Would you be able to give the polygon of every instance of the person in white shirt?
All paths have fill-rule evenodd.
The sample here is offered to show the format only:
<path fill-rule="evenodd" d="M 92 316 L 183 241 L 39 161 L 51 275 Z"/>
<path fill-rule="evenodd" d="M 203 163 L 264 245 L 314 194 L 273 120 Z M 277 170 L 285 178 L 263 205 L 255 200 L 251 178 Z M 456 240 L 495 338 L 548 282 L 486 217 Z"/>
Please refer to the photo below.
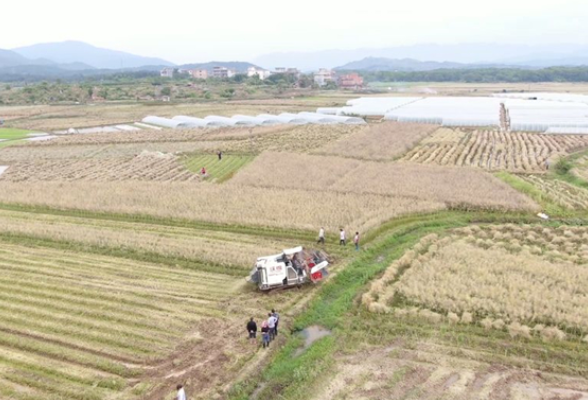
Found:
<path fill-rule="evenodd" d="M 177 393 L 176 400 L 187 400 L 186 394 L 182 384 L 178 384 L 177 387 Z"/>
<path fill-rule="evenodd" d="M 321 227 L 319 231 L 319 235 L 318 239 L 317 244 L 325 244 L 325 231 L 323 227 Z"/>
<path fill-rule="evenodd" d="M 274 339 L 276 334 L 275 333 L 277 318 L 271 313 L 269 313 L 268 316 L 268 321 L 267 319 L 268 324 L 270 339 L 270 341 Z"/>
<path fill-rule="evenodd" d="M 340 245 L 345 246 L 346 244 L 346 234 L 344 230 L 345 229 L 340 229 Z"/>

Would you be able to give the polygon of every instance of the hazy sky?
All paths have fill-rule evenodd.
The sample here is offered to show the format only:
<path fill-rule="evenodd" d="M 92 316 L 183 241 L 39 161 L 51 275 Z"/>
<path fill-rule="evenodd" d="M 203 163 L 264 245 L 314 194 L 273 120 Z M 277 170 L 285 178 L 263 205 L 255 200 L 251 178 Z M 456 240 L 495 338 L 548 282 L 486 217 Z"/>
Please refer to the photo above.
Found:
<path fill-rule="evenodd" d="M 4 4 L 0 26 L 0 48 L 7 49 L 42 42 L 70 40 L 80 40 L 99 46 L 150 56 L 158 56 L 177 63 L 216 60 L 249 60 L 268 52 L 381 47 L 422 43 L 456 43 L 491 42 L 529 44 L 554 43 L 575 43 L 588 44 L 588 0 L 493 0 L 489 1 L 461 0 L 410 0 L 406 1 L 378 0 L 345 1 L 321 0 L 273 1 L 209 0 L 170 1 L 104 0 L 97 2 L 74 0 L 37 0 L 9 1 Z"/>

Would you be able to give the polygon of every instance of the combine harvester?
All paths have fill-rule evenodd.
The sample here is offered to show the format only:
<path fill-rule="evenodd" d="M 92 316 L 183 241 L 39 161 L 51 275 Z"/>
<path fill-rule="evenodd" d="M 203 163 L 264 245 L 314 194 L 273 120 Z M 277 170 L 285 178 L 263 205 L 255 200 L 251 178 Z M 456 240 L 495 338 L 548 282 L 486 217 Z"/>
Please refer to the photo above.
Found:
<path fill-rule="evenodd" d="M 259 290 L 264 291 L 268 291 L 276 289 L 283 289 L 291 287 L 297 287 L 310 282 L 315 283 L 320 281 L 328 275 L 327 267 L 329 263 L 326 256 L 320 251 L 307 250 L 300 246 L 295 248 L 285 250 L 280 254 L 258 258 L 255 265 L 246 281 L 258 286 Z"/>

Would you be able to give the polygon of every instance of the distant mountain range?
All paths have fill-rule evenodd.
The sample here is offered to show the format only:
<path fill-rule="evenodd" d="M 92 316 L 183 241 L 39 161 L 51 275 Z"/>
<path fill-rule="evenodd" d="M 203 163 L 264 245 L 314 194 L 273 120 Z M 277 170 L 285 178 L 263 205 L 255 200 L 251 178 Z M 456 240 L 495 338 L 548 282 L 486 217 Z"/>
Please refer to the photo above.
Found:
<path fill-rule="evenodd" d="M 370 57 L 374 58 L 428 60 L 430 62 L 492 65 L 496 64 L 503 65 L 536 67 L 588 65 L 588 46 L 572 44 L 552 44 L 532 46 L 527 45 L 505 44 L 472 43 L 468 44 L 424 44 L 383 48 L 368 48 L 348 50 L 331 50 L 307 52 L 288 52 L 265 54 L 251 61 L 264 67 L 282 66 L 296 67 L 304 71 L 314 71 L 320 68 L 333 68 Z"/>
<path fill-rule="evenodd" d="M 246 73 L 249 67 L 261 68 L 258 66 L 248 62 L 231 61 L 231 62 L 212 61 L 212 62 L 203 63 L 187 64 L 181 65 L 177 68 L 184 69 L 204 69 L 208 71 L 212 71 L 216 67 L 223 67 L 231 69 L 235 69 L 238 73 Z"/>
<path fill-rule="evenodd" d="M 521 45 L 476 43 L 447 45 L 427 44 L 376 49 L 332 50 L 309 52 L 291 52 L 267 54 L 256 58 L 253 62 L 213 62 L 177 65 L 161 58 L 145 57 L 120 51 L 101 48 L 77 41 L 38 44 L 9 50 L 0 50 L 0 80 L 34 80 L 50 78 L 67 78 L 105 75 L 120 72 L 154 73 L 165 67 L 212 70 L 216 66 L 232 68 L 243 74 L 249 67 L 258 65 L 270 69 L 277 67 L 296 67 L 305 72 L 315 71 L 321 68 L 336 68 L 342 70 L 373 71 L 428 71 L 437 69 L 492 68 L 543 68 L 553 66 L 571 66 L 588 65 L 588 45 L 577 45 L 567 44 L 532 46 Z"/>
<path fill-rule="evenodd" d="M 65 41 L 65 42 L 37 44 L 30 46 L 22 47 L 14 49 L 12 51 L 30 60 L 41 59 L 48 60 L 57 64 L 64 64 L 81 63 L 92 68 L 103 69 L 118 69 L 133 68 L 151 65 L 173 66 L 174 64 L 168 61 L 158 58 L 145 57 L 123 52 L 96 47 L 86 43 L 75 41 Z"/>
<path fill-rule="evenodd" d="M 470 64 L 451 62 L 423 61 L 408 58 L 402 59 L 397 59 L 368 57 L 361 60 L 352 62 L 334 69 L 338 70 L 367 71 L 398 71 L 402 72 L 419 71 L 430 71 L 440 69 L 466 69 L 489 68 L 523 68 L 522 66 L 518 66 L 498 64 Z"/>
<path fill-rule="evenodd" d="M 256 65 L 246 62 L 224 62 L 216 61 L 205 63 L 177 65 L 160 58 L 145 57 L 123 52 L 96 47 L 82 42 L 66 41 L 66 42 L 38 44 L 11 50 L 0 50 L 0 80 L 29 80 L 86 77 L 112 74 L 122 72 L 157 72 L 166 67 L 171 67 L 183 69 L 205 69 L 211 71 L 217 66 L 221 66 L 234 69 L 242 73 L 246 72 L 248 68 Z"/>

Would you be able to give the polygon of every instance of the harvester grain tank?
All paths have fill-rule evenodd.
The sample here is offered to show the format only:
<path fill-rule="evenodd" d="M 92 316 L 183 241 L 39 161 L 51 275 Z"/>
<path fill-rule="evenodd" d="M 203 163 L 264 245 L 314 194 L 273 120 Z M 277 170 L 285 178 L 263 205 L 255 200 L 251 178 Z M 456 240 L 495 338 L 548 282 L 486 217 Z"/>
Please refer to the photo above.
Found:
<path fill-rule="evenodd" d="M 309 250 L 300 246 L 295 248 L 283 250 L 282 253 L 271 256 L 259 257 L 247 280 L 252 283 L 257 285 L 260 290 L 267 291 L 274 289 L 298 286 L 307 283 L 315 283 L 320 281 L 329 274 L 326 268 L 329 264 L 326 257 L 322 252 Z"/>

